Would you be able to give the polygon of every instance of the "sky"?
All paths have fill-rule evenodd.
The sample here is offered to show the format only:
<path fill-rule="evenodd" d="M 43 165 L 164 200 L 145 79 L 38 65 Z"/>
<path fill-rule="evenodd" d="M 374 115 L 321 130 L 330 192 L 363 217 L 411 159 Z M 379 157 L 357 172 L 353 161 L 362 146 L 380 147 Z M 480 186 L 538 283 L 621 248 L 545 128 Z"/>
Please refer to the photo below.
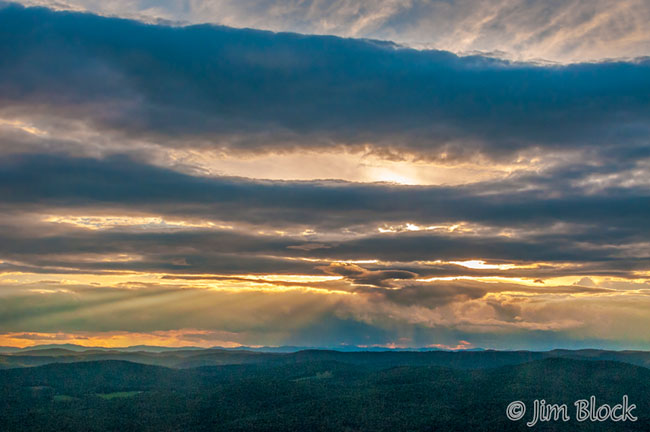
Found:
<path fill-rule="evenodd" d="M 486 348 L 539 350 L 560 348 L 650 349 L 650 82 L 650 4 L 646 1 L 435 0 L 119 1 L 26 1 L 0 5 L 0 347 L 70 342 L 90 346 L 262 346 Z"/>

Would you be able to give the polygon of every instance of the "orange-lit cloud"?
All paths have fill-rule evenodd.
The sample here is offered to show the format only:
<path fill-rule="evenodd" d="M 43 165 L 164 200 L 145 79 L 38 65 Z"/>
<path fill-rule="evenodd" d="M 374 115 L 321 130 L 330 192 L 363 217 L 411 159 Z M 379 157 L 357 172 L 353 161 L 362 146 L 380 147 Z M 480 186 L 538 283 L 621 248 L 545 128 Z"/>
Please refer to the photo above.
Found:
<path fill-rule="evenodd" d="M 127 332 L 79 332 L 69 333 L 59 332 L 55 333 L 33 332 L 17 332 L 0 334 L 0 346 L 6 346 L 22 348 L 46 344 L 73 344 L 88 347 L 118 348 L 139 345 L 144 345 L 166 347 L 182 347 L 186 346 L 209 347 L 217 346 L 228 348 L 242 346 L 237 342 L 226 338 L 231 337 L 237 337 L 237 335 L 225 332 L 191 329 L 158 331 L 149 333 Z"/>

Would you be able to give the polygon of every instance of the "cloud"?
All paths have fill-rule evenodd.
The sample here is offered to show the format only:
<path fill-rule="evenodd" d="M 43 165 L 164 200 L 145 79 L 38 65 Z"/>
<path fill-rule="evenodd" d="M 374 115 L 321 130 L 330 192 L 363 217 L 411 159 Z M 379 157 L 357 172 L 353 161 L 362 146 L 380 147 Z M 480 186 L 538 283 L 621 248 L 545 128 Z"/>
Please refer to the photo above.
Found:
<path fill-rule="evenodd" d="M 506 228 L 514 237 L 518 234 L 529 236 L 542 235 L 550 241 L 560 242 L 572 236 L 583 241 L 626 241 L 648 231 L 645 216 L 649 201 L 647 187 L 605 188 L 587 194 L 584 188 L 568 186 L 565 178 L 514 176 L 503 181 L 477 183 L 466 186 L 402 186 L 387 184 L 364 184 L 335 181 L 264 181 L 227 177 L 192 176 L 118 157 L 100 160 L 49 155 L 24 155 L 0 159 L 0 193 L 5 210 L 48 212 L 48 208 L 76 209 L 76 213 L 88 209 L 137 215 L 152 214 L 254 224 L 259 227 L 314 229 L 320 232 L 344 229 L 370 229 L 376 233 L 378 227 L 409 222 L 423 226 L 466 223 L 495 228 L 494 235 Z M 408 238 L 408 233 L 384 234 L 376 239 L 377 250 L 382 250 L 381 243 Z M 313 253 L 329 254 L 335 250 L 332 244 L 326 248 L 312 249 Z M 422 236 L 423 231 L 415 231 L 414 237 Z M 306 246 L 302 243 L 287 246 Z"/>
<path fill-rule="evenodd" d="M 327 267 L 322 268 L 326 273 L 340 275 L 344 277 L 356 285 L 364 285 L 372 287 L 391 287 L 394 280 L 405 280 L 417 278 L 418 274 L 408 271 L 395 269 L 385 270 L 377 270 L 371 271 L 354 264 L 342 263 L 334 263 Z"/>
<path fill-rule="evenodd" d="M 45 155 L 26 155 L 0 158 L 0 198 L 4 224 L 0 225 L 0 268 L 9 271 L 112 274 L 121 271 L 203 275 L 233 275 L 271 273 L 318 275 L 327 272 L 342 275 L 356 283 L 382 287 L 412 277 L 502 276 L 544 279 L 570 275 L 633 278 L 647 268 L 649 258 L 646 253 L 648 195 L 645 187 L 607 190 L 586 194 L 581 188 L 561 190 L 563 179 L 557 184 L 531 179 L 521 193 L 512 189 L 523 184 L 522 178 L 457 187 L 432 187 L 326 182 L 259 181 L 239 178 L 192 176 L 122 158 L 92 159 Z M 439 229 L 381 233 L 378 228 L 386 224 L 408 224 L 414 226 L 466 224 L 459 230 Z M 451 262 L 477 259 L 518 264 L 506 271 L 494 266 L 474 270 Z M 378 264 L 356 265 L 332 262 L 376 260 Z"/>
<path fill-rule="evenodd" d="M 32 115 L 81 121 L 97 129 L 175 147 L 200 147 L 232 152 L 273 152 L 340 145 L 394 157 L 401 152 L 435 160 L 456 161 L 480 157 L 515 160 L 522 152 L 543 149 L 560 152 L 575 150 L 626 154 L 645 147 L 648 136 L 650 63 L 642 59 L 632 62 L 589 63 L 561 66 L 538 66 L 522 63 L 513 63 L 480 56 L 460 57 L 445 51 L 417 51 L 371 41 L 274 33 L 209 26 L 171 27 L 79 14 L 7 6 L 0 10 L 0 22 L 6 33 L 2 40 L 0 84 L 4 116 Z"/>
<path fill-rule="evenodd" d="M 648 345 L 647 332 L 626 333 L 624 324 L 647 329 L 650 190 L 649 65 L 648 59 L 556 65 L 511 62 L 482 55 L 460 56 L 444 51 L 417 51 L 386 42 L 205 26 L 180 27 L 5 5 L 0 12 L 0 331 L 19 336 L 106 337 L 178 341 L 213 340 L 250 344 L 459 345 L 459 341 L 494 347 L 543 347 L 583 343 Z M 498 33 L 519 35 L 515 42 L 525 50 L 555 40 L 561 52 L 570 53 L 567 19 L 581 21 L 574 35 L 600 34 L 601 24 L 627 15 L 625 1 L 604 15 L 600 1 L 584 16 L 584 3 L 573 2 L 558 16 L 558 6 L 512 0 L 490 4 L 491 18 L 476 28 L 476 43 L 485 43 Z M 406 185 L 328 180 L 294 181 L 290 171 L 265 181 L 265 165 L 287 155 L 310 155 L 336 173 L 339 161 L 352 154 L 400 166 L 402 171 L 385 173 L 384 179 L 396 179 L 413 167 L 428 171 L 444 165 L 436 185 Z M 356 27 L 356 35 L 404 26 L 413 19 L 424 25 L 441 2 L 365 3 L 325 2 L 277 3 L 270 19 L 309 4 L 316 13 L 335 5 L 330 14 Z M 223 157 L 223 161 L 246 161 L 249 178 L 218 175 L 203 158 Z M 500 174 L 446 182 L 446 173 L 478 166 L 496 170 Z M 472 2 L 460 1 L 445 4 L 459 15 Z M 634 21 L 622 26 L 622 34 L 637 34 Z M 250 2 L 242 8 L 270 7 L 271 3 Z M 163 4 L 151 14 L 166 14 Z M 532 30 L 523 36 L 520 23 Z"/>
<path fill-rule="evenodd" d="M 426 284 L 407 281 L 405 287 L 348 295 L 325 295 L 310 291 L 217 290 L 181 285 L 141 284 L 137 287 L 50 283 L 50 288 L 63 287 L 46 293 L 30 289 L 44 284 L 10 285 L 2 282 L 3 300 L 0 304 L 0 325 L 6 338 L 31 340 L 66 339 L 66 335 L 78 335 L 97 344 L 119 339 L 123 347 L 130 340 L 146 341 L 148 333 L 156 343 L 190 344 L 194 337 L 205 343 L 223 341 L 234 344 L 292 344 L 305 346 L 374 345 L 396 343 L 400 346 L 420 346 L 466 339 L 475 344 L 500 348 L 527 347 L 584 346 L 597 341 L 598 346 L 621 346 L 622 339 L 636 346 L 647 346 L 647 311 L 649 297 L 631 293 L 601 296 L 601 292 L 585 293 L 581 296 L 563 295 L 544 301 L 545 295 L 513 291 L 514 285 L 500 287 L 495 282 L 447 281 Z M 626 315 L 636 324 L 632 330 L 625 325 Z M 7 290 L 17 289 L 18 293 L 7 296 Z M 614 326 L 607 327 L 603 322 L 616 322 Z M 576 331 L 582 336 L 576 341 Z"/>
<path fill-rule="evenodd" d="M 484 286 L 461 281 L 459 282 L 447 282 L 424 284 L 417 284 L 407 285 L 398 289 L 388 290 L 383 291 L 382 294 L 387 300 L 402 305 L 416 305 L 422 307 L 435 307 L 454 302 L 462 302 L 474 299 L 482 298 L 487 292 Z"/>
<path fill-rule="evenodd" d="M 452 51 L 490 51 L 521 58 L 560 61 L 581 61 L 623 56 L 630 57 L 650 54 L 650 35 L 645 24 L 650 17 L 650 9 L 644 0 L 627 0 L 614 3 L 604 0 L 453 0 L 416 0 L 406 1 L 384 0 L 255 0 L 251 1 L 221 0 L 207 2 L 157 1 L 154 6 L 148 1 L 98 0 L 22 0 L 23 4 L 44 5 L 61 9 L 85 10 L 106 15 L 128 17 L 150 22 L 169 21 L 179 23 L 214 23 L 237 27 L 257 28 L 278 31 L 292 31 L 311 34 L 330 34 L 347 37 L 385 39 L 416 47 L 432 47 Z"/>

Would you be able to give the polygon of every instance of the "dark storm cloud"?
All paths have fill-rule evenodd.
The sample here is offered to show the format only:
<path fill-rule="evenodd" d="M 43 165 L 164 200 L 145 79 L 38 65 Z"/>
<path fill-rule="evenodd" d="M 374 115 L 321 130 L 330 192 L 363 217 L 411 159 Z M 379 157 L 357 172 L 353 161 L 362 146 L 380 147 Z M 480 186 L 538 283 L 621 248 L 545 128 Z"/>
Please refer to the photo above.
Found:
<path fill-rule="evenodd" d="M 402 305 L 417 305 L 432 308 L 453 302 L 464 301 L 481 298 L 488 292 L 487 287 L 483 284 L 473 284 L 460 281 L 462 282 L 447 282 L 431 284 L 414 284 L 405 286 L 399 289 L 389 290 L 382 291 L 381 295 L 386 299 L 392 302 Z"/>
<path fill-rule="evenodd" d="M 101 129 L 113 129 L 132 136 L 145 136 L 174 145 L 208 145 L 255 151 L 294 147 L 324 147 L 334 142 L 352 145 L 372 143 L 378 151 L 397 148 L 434 158 L 444 152 L 447 158 L 471 156 L 478 151 L 490 157 L 506 156 L 535 146 L 564 151 L 577 148 L 623 149 L 622 157 L 648 144 L 650 109 L 650 64 L 647 60 L 545 67 L 511 63 L 478 56 L 460 57 L 441 51 L 414 51 L 379 42 L 201 26 L 175 28 L 81 14 L 8 6 L 0 9 L 0 102 L 10 114 L 36 113 L 82 119 Z"/>
<path fill-rule="evenodd" d="M 354 264 L 338 263 L 322 268 L 326 273 L 343 276 L 348 280 L 355 284 L 362 285 L 368 285 L 378 287 L 390 287 L 393 280 L 404 280 L 415 279 L 418 275 L 413 272 L 398 269 L 380 270 L 369 270 Z"/>

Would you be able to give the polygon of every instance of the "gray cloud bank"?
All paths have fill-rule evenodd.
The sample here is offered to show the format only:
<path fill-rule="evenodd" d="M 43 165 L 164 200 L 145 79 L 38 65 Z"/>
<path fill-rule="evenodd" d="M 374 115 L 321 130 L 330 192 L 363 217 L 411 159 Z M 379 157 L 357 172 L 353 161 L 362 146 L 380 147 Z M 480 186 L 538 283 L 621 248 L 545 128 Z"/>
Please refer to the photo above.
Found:
<path fill-rule="evenodd" d="M 200 26 L 178 28 L 145 25 L 137 22 L 7 5 L 0 10 L 0 98 L 3 116 L 38 115 L 81 120 L 97 128 L 172 146 L 211 148 L 251 152 L 330 147 L 337 144 L 357 148 L 370 146 L 377 153 L 397 155 L 400 151 L 437 160 L 465 160 L 478 157 L 513 159 L 524 151 L 589 151 L 602 159 L 604 153 L 623 159 L 647 150 L 650 113 L 650 64 L 647 60 L 545 67 L 502 61 L 479 56 L 461 57 L 443 51 L 417 51 L 369 41 Z"/>
<path fill-rule="evenodd" d="M 506 262 L 573 262 L 583 268 L 512 271 L 516 276 L 543 277 L 567 273 L 631 277 L 648 266 L 647 244 L 650 197 L 646 187 L 606 188 L 591 194 L 578 187 L 561 190 L 562 180 L 550 185 L 534 176 L 460 187 L 406 186 L 336 182 L 314 182 L 260 181 L 238 178 L 197 177 L 120 158 L 100 160 L 49 155 L 22 155 L 0 159 L 0 208 L 6 219 L 0 231 L 2 257 L 39 268 L 67 267 L 87 271 L 133 270 L 190 273 L 298 272 L 320 274 L 317 268 L 330 261 L 375 259 L 403 263 L 390 278 L 405 279 L 409 271 L 422 275 L 496 275 L 500 272 L 429 266 L 426 270 L 408 266 L 417 261 L 485 259 Z M 129 216 L 156 215 L 172 219 L 208 221 L 239 226 L 235 231 L 180 227 L 147 231 L 147 227 L 116 227 L 95 231 L 64 224 L 58 228 L 37 218 L 20 216 L 39 214 L 124 215 Z M 431 231 L 379 233 L 377 228 L 409 223 L 425 226 L 468 224 L 470 232 Z M 142 260 L 124 262 L 88 261 L 72 265 L 64 261 L 79 254 L 142 254 Z M 387 279 L 386 275 L 372 273 L 362 277 L 370 281 Z M 314 258 L 318 263 L 299 261 L 295 258 Z M 313 234 L 299 234 L 309 228 Z"/>
<path fill-rule="evenodd" d="M 43 5 L 64 9 L 83 10 L 106 15 L 131 17 L 149 22 L 161 20 L 186 23 L 214 23 L 238 27 L 258 28 L 276 31 L 293 31 L 310 34 L 330 34 L 348 37 L 384 39 L 419 47 L 427 46 L 450 51 L 494 51 L 522 58 L 543 58 L 556 61 L 576 61 L 618 57 L 631 57 L 650 54 L 650 33 L 646 25 L 650 18 L 650 7 L 645 0 L 622 0 L 614 2 L 606 0 L 310 0 L 215 0 L 205 1 L 183 0 L 141 1 L 111 0 L 21 0 L 24 4 Z"/>
<path fill-rule="evenodd" d="M 545 177 L 519 175 L 502 181 L 478 183 L 466 186 L 404 186 L 382 183 L 368 184 L 337 181 L 264 181 L 227 177 L 199 177 L 151 166 L 122 157 L 113 157 L 102 160 L 51 155 L 24 155 L 6 157 L 0 160 L 0 194 L 3 206 L 11 208 L 90 207 L 142 210 L 146 212 L 201 217 L 214 220 L 241 221 L 280 228 L 294 225 L 327 229 L 340 229 L 369 224 L 412 222 L 431 225 L 443 223 L 471 222 L 491 226 L 531 228 L 562 223 L 582 225 L 605 224 L 612 229 L 626 229 L 644 230 L 650 203 L 648 187 L 606 187 L 591 193 L 583 187 L 571 186 L 572 176 L 560 171 L 552 182 Z"/>

